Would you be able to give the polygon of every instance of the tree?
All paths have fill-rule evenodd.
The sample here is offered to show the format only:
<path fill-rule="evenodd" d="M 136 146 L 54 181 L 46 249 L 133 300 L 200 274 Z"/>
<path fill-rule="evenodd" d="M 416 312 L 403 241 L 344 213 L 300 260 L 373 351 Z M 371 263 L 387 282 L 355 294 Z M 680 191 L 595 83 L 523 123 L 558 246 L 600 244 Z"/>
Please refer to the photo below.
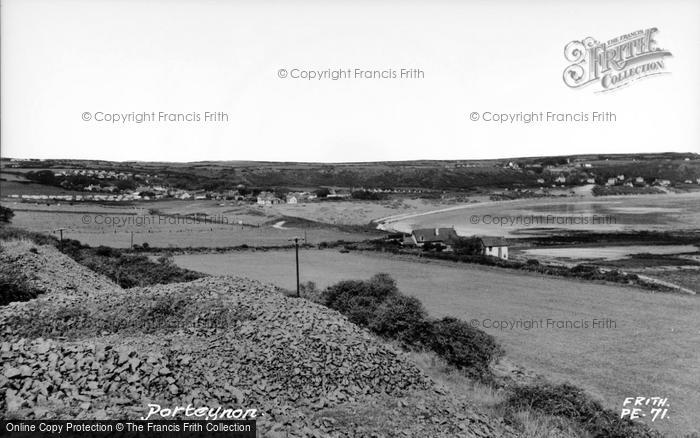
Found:
<path fill-rule="evenodd" d="M 329 194 L 330 196 L 330 190 L 327 188 L 320 188 L 314 192 L 318 198 L 326 198 Z"/>

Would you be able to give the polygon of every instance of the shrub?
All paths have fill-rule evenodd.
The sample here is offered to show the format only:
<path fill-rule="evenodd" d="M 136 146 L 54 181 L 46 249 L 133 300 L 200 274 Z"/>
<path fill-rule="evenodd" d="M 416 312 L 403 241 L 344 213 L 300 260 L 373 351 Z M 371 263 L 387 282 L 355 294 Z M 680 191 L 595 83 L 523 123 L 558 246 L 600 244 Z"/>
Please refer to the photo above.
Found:
<path fill-rule="evenodd" d="M 465 237 L 459 237 L 455 239 L 452 245 L 455 254 L 460 255 L 481 255 L 481 243 L 479 239 L 474 237 L 469 238 Z"/>
<path fill-rule="evenodd" d="M 483 380 L 488 380 L 491 376 L 489 364 L 501 355 L 502 351 L 493 337 L 478 329 L 473 328 L 463 321 L 453 318 L 444 318 L 440 320 L 429 319 L 425 310 L 418 299 L 406 296 L 399 292 L 393 279 L 386 274 L 378 274 L 367 281 L 350 280 L 341 282 L 328 288 L 321 293 L 319 302 L 346 315 L 351 322 L 367 328 L 378 335 L 399 341 L 408 347 L 432 350 L 454 367 L 462 370 L 471 377 Z"/>
<path fill-rule="evenodd" d="M 489 369 L 490 363 L 502 355 L 503 351 L 493 337 L 478 329 L 471 327 L 468 323 L 452 317 L 446 317 L 433 322 L 432 329 L 431 349 L 447 361 L 447 363 L 459 369 L 465 370 L 475 378 L 482 378 L 490 374 Z"/>
<path fill-rule="evenodd" d="M 326 289 L 322 294 L 321 298 L 323 304 L 344 314 L 354 323 L 366 327 L 374 317 L 374 312 L 387 297 L 398 293 L 395 281 L 387 274 L 377 274 L 368 281 L 350 280 L 341 282 Z"/>
<path fill-rule="evenodd" d="M 95 253 L 100 256 L 104 256 L 109 257 L 113 255 L 112 250 L 110 247 L 102 246 L 103 245 L 96 247 Z"/>
<path fill-rule="evenodd" d="M 14 213 L 10 208 L 6 207 L 0 206 L 0 223 L 10 223 L 12 218 L 14 215 Z"/>
<path fill-rule="evenodd" d="M 167 253 L 154 262 L 145 255 L 123 253 L 121 250 L 103 246 L 96 248 L 82 247 L 78 248 L 74 245 L 69 244 L 64 248 L 64 252 L 79 263 L 98 273 L 107 277 L 124 288 L 190 281 L 203 277 L 203 274 L 178 267 L 173 263 L 171 254 Z"/>
<path fill-rule="evenodd" d="M 416 298 L 403 295 L 391 295 L 376 309 L 375 314 L 369 325 L 369 329 L 381 336 L 398 340 L 410 345 L 417 346 L 424 343 L 424 338 L 426 338 L 426 332 L 430 330 L 430 324 L 427 323 L 427 313 L 423 307 L 422 303 Z"/>
<path fill-rule="evenodd" d="M 569 384 L 556 385 L 549 383 L 539 385 L 517 386 L 506 402 L 506 406 L 517 410 L 524 409 L 530 409 L 548 415 L 566 418 L 576 423 L 594 437 L 617 437 L 621 438 L 634 437 L 650 438 L 662 436 L 641 423 L 636 423 L 628 419 L 620 419 L 618 414 L 605 408 L 598 402 L 592 399 L 581 389 Z"/>
<path fill-rule="evenodd" d="M 16 267 L 9 264 L 0 265 L 0 306 L 6 305 L 12 302 L 23 301 L 27 301 L 35 298 L 44 292 L 33 287 L 29 284 L 29 278 L 25 275 Z"/>

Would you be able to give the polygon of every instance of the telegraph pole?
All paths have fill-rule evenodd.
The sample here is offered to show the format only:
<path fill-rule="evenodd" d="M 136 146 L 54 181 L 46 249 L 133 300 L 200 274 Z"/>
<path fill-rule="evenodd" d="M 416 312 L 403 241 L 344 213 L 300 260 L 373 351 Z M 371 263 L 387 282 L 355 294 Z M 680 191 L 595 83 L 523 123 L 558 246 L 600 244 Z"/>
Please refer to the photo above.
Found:
<path fill-rule="evenodd" d="M 58 231 L 59 232 L 59 236 L 60 250 L 63 251 L 63 232 L 65 229 L 66 228 L 62 228 L 54 230 L 54 232 Z"/>
<path fill-rule="evenodd" d="M 296 285 L 297 297 L 300 297 L 300 289 L 299 268 L 299 243 L 298 245 L 299 238 L 295 237 L 294 239 L 295 245 L 296 267 Z"/>
<path fill-rule="evenodd" d="M 300 288 L 299 265 L 299 242 L 300 238 L 299 237 L 295 237 L 289 240 L 294 241 L 295 249 L 296 272 L 296 293 L 297 297 L 300 297 Z"/>

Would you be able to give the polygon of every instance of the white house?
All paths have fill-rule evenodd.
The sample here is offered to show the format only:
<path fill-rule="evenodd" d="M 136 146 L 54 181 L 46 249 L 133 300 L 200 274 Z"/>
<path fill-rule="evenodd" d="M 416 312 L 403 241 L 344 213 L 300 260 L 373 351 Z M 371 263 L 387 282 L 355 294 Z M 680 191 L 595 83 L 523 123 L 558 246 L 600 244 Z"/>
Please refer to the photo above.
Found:
<path fill-rule="evenodd" d="M 507 244 L 503 238 L 499 237 L 483 236 L 478 237 L 478 238 L 482 246 L 482 251 L 483 255 L 497 257 L 504 260 L 508 260 L 508 248 Z"/>

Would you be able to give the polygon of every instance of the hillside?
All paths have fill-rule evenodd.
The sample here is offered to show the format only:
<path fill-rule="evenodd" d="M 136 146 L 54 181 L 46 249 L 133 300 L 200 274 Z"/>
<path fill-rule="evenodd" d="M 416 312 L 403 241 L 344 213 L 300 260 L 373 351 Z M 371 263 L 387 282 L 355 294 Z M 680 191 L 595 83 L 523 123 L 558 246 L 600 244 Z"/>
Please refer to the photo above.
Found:
<path fill-rule="evenodd" d="M 596 178 L 599 183 L 620 174 L 652 180 L 658 178 L 678 182 L 697 178 L 700 173 L 700 155 L 689 153 L 660 153 L 656 154 L 609 154 L 508 158 L 488 160 L 430 160 L 379 162 L 331 163 L 224 161 L 208 161 L 188 163 L 148 162 L 117 162 L 61 159 L 12 161 L 3 157 L 2 172 L 7 182 L 21 183 L 28 172 L 46 169 L 61 171 L 68 169 L 90 169 L 138 174 L 150 182 L 190 190 L 231 190 L 239 184 L 259 188 L 286 187 L 290 188 L 345 187 L 393 188 L 433 190 L 466 190 L 480 188 L 507 187 L 511 188 L 540 186 L 537 180 L 542 176 L 548 181 L 564 173 L 577 181 L 581 178 Z"/>
<path fill-rule="evenodd" d="M 289 298 L 272 286 L 238 277 L 210 277 L 190 282 L 124 290 L 67 258 L 53 247 L 35 246 L 22 240 L 1 244 L 0 263 L 12 266 L 42 292 L 36 299 L 0 307 L 2 373 L 0 377 L 0 418 L 48 419 L 53 418 L 138 418 L 146 414 L 146 404 L 239 407 L 263 412 L 257 423 L 262 436 L 363 436 L 371 433 L 388 436 L 513 436 L 505 426 L 483 414 L 430 379 L 400 351 L 383 343 L 332 310 L 301 299 Z"/>

